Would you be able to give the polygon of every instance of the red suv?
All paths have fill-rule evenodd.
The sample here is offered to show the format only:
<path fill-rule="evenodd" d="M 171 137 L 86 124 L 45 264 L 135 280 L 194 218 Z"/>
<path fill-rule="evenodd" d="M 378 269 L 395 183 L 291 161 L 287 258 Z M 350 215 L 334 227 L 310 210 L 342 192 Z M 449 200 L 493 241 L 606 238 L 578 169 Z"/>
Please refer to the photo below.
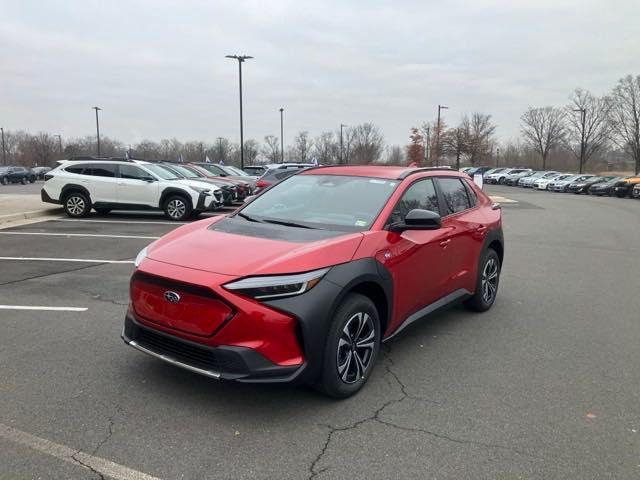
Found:
<path fill-rule="evenodd" d="M 130 302 L 122 336 L 125 343 L 167 362 L 210 377 L 245 382 L 298 382 L 314 384 L 332 397 L 346 397 L 358 391 L 369 377 L 383 341 L 435 310 L 461 300 L 472 310 L 485 311 L 491 307 L 496 297 L 504 251 L 500 209 L 465 175 L 455 171 L 378 166 L 330 166 L 307 169 L 273 186 L 229 216 L 203 220 L 180 227 L 150 245 L 139 253 L 130 286 Z"/>

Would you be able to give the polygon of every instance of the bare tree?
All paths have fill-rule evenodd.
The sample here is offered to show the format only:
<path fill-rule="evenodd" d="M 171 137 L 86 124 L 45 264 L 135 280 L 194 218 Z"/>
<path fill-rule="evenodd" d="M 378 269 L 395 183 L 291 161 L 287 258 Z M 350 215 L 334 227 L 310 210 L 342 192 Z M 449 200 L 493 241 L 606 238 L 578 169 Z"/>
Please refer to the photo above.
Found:
<path fill-rule="evenodd" d="M 392 165 L 404 165 L 406 162 L 405 154 L 401 146 L 396 145 L 386 147 L 386 155 L 384 161 L 385 164 Z"/>
<path fill-rule="evenodd" d="M 612 124 L 610 115 L 613 103 L 609 97 L 595 97 L 589 91 L 577 88 L 569 98 L 571 102 L 566 108 L 566 133 L 564 140 L 566 146 L 578 160 L 582 152 L 583 165 L 587 164 L 588 160 L 595 154 L 606 147 L 611 136 Z M 584 138 L 582 119 L 584 114 Z"/>
<path fill-rule="evenodd" d="M 341 133 L 340 128 L 336 132 L 336 139 L 338 151 L 338 159 L 340 159 L 341 157 L 342 163 L 349 164 L 353 150 L 353 148 L 355 137 L 355 128 L 347 127 L 343 129 Z M 340 137 L 342 132 L 342 142 Z"/>
<path fill-rule="evenodd" d="M 469 161 L 471 165 L 475 165 L 480 161 L 487 158 L 490 154 L 492 149 L 493 137 L 496 127 L 491 121 L 491 115 L 474 112 L 471 117 L 465 116 L 462 121 L 460 128 L 463 130 L 462 134 L 464 137 L 464 148 L 469 157 Z"/>
<path fill-rule="evenodd" d="M 370 164 L 378 161 L 382 153 L 384 145 L 384 139 L 378 127 L 370 123 L 365 123 L 355 127 L 352 151 L 350 156 L 354 164 Z"/>
<path fill-rule="evenodd" d="M 303 131 L 298 133 L 294 139 L 293 155 L 296 157 L 298 162 L 307 163 L 310 159 L 310 155 L 313 144 L 308 131 Z"/>
<path fill-rule="evenodd" d="M 281 159 L 280 146 L 280 142 L 279 138 L 273 135 L 268 135 L 264 137 L 264 145 L 262 151 L 263 155 L 267 158 L 270 163 L 280 163 Z"/>
<path fill-rule="evenodd" d="M 32 137 L 31 140 L 32 150 L 34 154 L 36 165 L 46 166 L 51 164 L 56 146 L 55 138 L 44 132 L 40 132 Z"/>
<path fill-rule="evenodd" d="M 521 130 L 526 142 L 538 152 L 542 159 L 542 169 L 546 169 L 546 164 L 549 153 L 551 149 L 561 144 L 565 134 L 565 113 L 562 109 L 548 106 L 540 108 L 530 108 L 521 116 Z"/>
<path fill-rule="evenodd" d="M 612 97 L 613 105 L 611 112 L 614 126 L 614 132 L 616 140 L 623 148 L 631 153 L 635 164 L 635 170 L 636 174 L 640 173 L 640 74 L 635 77 L 629 75 L 619 80 L 613 91 Z"/>
<path fill-rule="evenodd" d="M 456 162 L 456 168 L 459 169 L 461 164 L 461 157 L 466 154 L 468 150 L 468 145 L 467 147 L 468 140 L 467 129 L 462 125 L 455 128 L 448 129 L 441 137 L 441 144 L 442 152 L 446 155 L 455 156 Z"/>
<path fill-rule="evenodd" d="M 210 160 L 216 163 L 229 163 L 232 155 L 233 146 L 230 141 L 226 138 L 218 137 L 211 147 L 210 154 L 211 152 Z"/>
<path fill-rule="evenodd" d="M 258 142 L 253 139 L 249 139 L 244 142 L 244 155 L 246 164 L 251 165 L 255 163 L 257 157 L 260 150 L 260 146 Z"/>
<path fill-rule="evenodd" d="M 320 134 L 314 141 L 314 152 L 320 164 L 329 164 L 338 163 L 340 154 L 339 149 L 339 144 L 337 143 L 333 132 L 328 131 Z"/>

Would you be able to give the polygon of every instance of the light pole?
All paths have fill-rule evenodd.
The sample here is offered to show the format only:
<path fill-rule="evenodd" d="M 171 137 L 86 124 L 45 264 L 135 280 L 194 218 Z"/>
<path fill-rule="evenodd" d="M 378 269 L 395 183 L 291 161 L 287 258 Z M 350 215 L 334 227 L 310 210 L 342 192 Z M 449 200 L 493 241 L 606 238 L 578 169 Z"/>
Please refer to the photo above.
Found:
<path fill-rule="evenodd" d="M 574 112 L 581 112 L 581 141 L 580 150 L 579 169 L 579 173 L 582 174 L 583 172 L 584 154 L 585 132 L 586 110 L 585 108 L 573 109 Z"/>
<path fill-rule="evenodd" d="M 4 128 L 2 127 L 0 127 L 1 134 L 2 140 L 2 149 L 3 161 L 3 165 L 6 165 L 6 154 L 5 145 L 4 132 Z"/>
<path fill-rule="evenodd" d="M 244 170 L 244 155 L 243 132 L 243 113 L 242 90 L 242 64 L 245 60 L 252 59 L 252 56 L 240 55 L 226 55 L 226 58 L 236 59 L 238 61 L 239 71 L 239 94 L 240 116 L 240 156 L 241 164 L 240 168 Z"/>
<path fill-rule="evenodd" d="M 441 110 L 444 109 L 448 109 L 449 107 L 441 105 L 438 105 L 437 129 L 436 136 L 437 134 L 436 145 L 436 166 L 439 166 L 440 154 L 440 140 L 441 118 Z"/>
<path fill-rule="evenodd" d="M 424 165 L 428 167 L 429 152 L 430 154 L 429 148 L 430 150 L 430 125 L 426 125 L 423 130 L 426 134 L 426 141 L 424 147 Z"/>
<path fill-rule="evenodd" d="M 284 155 L 283 136 L 283 116 L 284 108 L 279 108 L 280 113 L 280 117 L 281 137 L 280 135 L 281 141 L 281 163 L 284 163 Z"/>
<path fill-rule="evenodd" d="M 224 137 L 217 137 L 218 143 L 218 154 L 219 156 L 218 163 L 224 162 L 223 161 L 222 141 L 224 140 Z"/>
<path fill-rule="evenodd" d="M 340 164 L 344 163 L 344 156 L 343 137 L 343 128 L 345 127 L 349 127 L 346 125 L 341 123 L 340 126 Z"/>
<path fill-rule="evenodd" d="M 62 158 L 62 148 L 61 135 L 59 134 L 54 134 L 54 136 L 58 138 L 58 139 L 59 152 L 60 158 Z"/>
<path fill-rule="evenodd" d="M 496 152 L 496 167 L 499 167 L 499 159 L 500 149 L 501 148 L 497 147 Z"/>
<path fill-rule="evenodd" d="M 95 106 L 91 108 L 95 110 L 96 120 L 97 141 L 97 156 L 99 157 L 101 152 L 100 151 L 100 137 L 99 124 L 98 111 L 103 110 L 99 107 Z"/>

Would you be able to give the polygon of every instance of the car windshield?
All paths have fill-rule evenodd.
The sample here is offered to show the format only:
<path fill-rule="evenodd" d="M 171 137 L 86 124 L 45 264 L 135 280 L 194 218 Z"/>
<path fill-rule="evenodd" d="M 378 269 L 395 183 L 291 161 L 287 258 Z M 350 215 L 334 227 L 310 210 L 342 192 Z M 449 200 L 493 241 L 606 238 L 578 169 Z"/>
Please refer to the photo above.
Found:
<path fill-rule="evenodd" d="M 231 174 L 233 175 L 240 176 L 249 176 L 247 173 L 235 167 L 231 166 L 226 166 L 225 169 L 227 171 Z"/>
<path fill-rule="evenodd" d="M 144 166 L 155 175 L 159 177 L 164 180 L 176 180 L 180 178 L 180 177 L 170 170 L 160 165 L 152 165 L 148 164 Z"/>
<path fill-rule="evenodd" d="M 365 177 L 333 175 L 295 175 L 283 181 L 264 193 L 242 209 L 239 215 L 244 219 L 271 223 L 296 224 L 303 227 L 353 232 L 368 230 L 371 225 L 398 184 L 399 181 Z"/>
<path fill-rule="evenodd" d="M 170 165 L 172 166 L 168 167 L 177 172 L 186 178 L 199 178 L 203 175 L 199 175 L 190 169 L 182 166 L 176 165 Z"/>

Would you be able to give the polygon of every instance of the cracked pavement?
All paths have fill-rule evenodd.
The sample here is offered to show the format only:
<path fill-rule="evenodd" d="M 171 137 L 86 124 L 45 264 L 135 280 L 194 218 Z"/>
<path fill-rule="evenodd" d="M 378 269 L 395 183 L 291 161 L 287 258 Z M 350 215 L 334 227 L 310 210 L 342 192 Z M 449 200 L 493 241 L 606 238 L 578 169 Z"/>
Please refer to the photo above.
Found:
<path fill-rule="evenodd" d="M 497 304 L 486 314 L 472 314 L 457 306 L 414 325 L 384 345 L 366 388 L 354 398 L 341 401 L 329 400 L 309 388 L 219 383 L 166 365 L 124 346 L 120 339 L 131 265 L 82 265 L 11 262 L 0 263 L 0 304 L 87 307 L 87 312 L 0 312 L 0 423 L 72 448 L 76 464 L 68 464 L 0 438 L 0 478 L 85 479 L 109 478 L 87 465 L 85 455 L 93 455 L 162 479 L 436 479 L 475 480 L 640 478 L 640 324 L 636 318 L 640 308 L 638 262 L 640 251 L 640 202 L 526 191 L 502 187 L 489 187 L 489 191 L 520 202 L 504 207 L 506 258 Z M 2 255 L 119 259 L 133 258 L 148 241 L 137 239 L 97 239 L 0 236 Z M 47 222 L 15 227 L 14 231 L 158 236 L 173 229 L 172 225 L 132 223 Z M 159 220 L 154 217 L 111 215 L 111 220 Z"/>

